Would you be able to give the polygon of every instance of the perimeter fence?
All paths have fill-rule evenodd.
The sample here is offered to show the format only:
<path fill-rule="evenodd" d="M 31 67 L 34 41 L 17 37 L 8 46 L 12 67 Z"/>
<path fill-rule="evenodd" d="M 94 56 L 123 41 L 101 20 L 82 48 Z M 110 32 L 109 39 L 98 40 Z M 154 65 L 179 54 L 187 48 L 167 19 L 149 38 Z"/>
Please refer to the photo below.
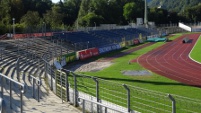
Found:
<path fill-rule="evenodd" d="M 62 102 L 67 101 L 65 102 L 70 102 L 76 106 L 83 108 L 83 112 L 87 111 L 90 112 L 107 113 L 107 112 L 111 113 L 122 112 L 128 112 L 132 113 L 133 112 L 138 113 L 136 112 L 149 113 L 170 113 L 170 112 L 174 113 L 178 112 L 179 113 L 193 113 L 201 111 L 201 100 L 193 99 L 176 95 L 163 93 L 155 91 L 145 89 L 125 84 L 123 84 L 109 80 L 105 80 L 103 79 L 90 76 L 77 74 L 73 72 L 61 68 L 57 70 L 52 66 L 53 62 L 46 59 L 54 60 L 52 53 L 48 53 L 43 59 L 45 64 L 45 69 L 46 77 L 48 78 L 48 82 L 51 88 L 55 93 L 56 95 L 60 97 Z M 172 33 L 176 31 L 170 31 Z M 176 30 L 179 28 L 175 28 Z"/>
<path fill-rule="evenodd" d="M 140 112 L 145 113 L 170 113 L 170 112 L 174 113 L 178 112 L 179 113 L 193 113 L 201 111 L 201 100 L 191 99 L 186 97 L 158 92 L 137 87 L 112 81 L 90 76 L 77 74 L 68 70 L 61 69 L 59 70 L 51 71 L 52 75 L 52 85 L 50 84 L 56 94 L 56 95 L 60 97 L 62 102 L 66 101 L 71 102 L 74 106 L 78 106 L 89 112 L 108 113 L 125 112 L 136 113 Z"/>

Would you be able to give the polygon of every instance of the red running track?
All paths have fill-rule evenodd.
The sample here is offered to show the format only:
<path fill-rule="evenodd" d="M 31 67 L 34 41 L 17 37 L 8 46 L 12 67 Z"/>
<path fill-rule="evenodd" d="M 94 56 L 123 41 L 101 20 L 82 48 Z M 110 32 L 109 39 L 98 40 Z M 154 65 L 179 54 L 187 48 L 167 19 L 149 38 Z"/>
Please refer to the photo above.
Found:
<path fill-rule="evenodd" d="M 137 59 L 138 63 L 149 70 L 158 74 L 177 81 L 185 84 L 194 86 L 201 87 L 201 64 L 199 64 L 193 61 L 189 58 L 189 54 L 196 42 L 200 34 L 188 34 L 190 35 L 185 35 L 171 42 L 169 42 L 162 46 L 148 53 L 141 56 Z M 183 44 L 181 40 L 185 37 L 189 37 L 190 41 L 190 43 L 187 43 Z"/>

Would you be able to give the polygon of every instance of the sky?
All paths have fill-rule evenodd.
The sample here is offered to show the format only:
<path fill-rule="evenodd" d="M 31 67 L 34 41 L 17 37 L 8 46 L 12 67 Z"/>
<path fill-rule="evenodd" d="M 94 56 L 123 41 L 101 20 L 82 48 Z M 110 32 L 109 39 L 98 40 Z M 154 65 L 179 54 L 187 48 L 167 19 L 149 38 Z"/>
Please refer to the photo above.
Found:
<path fill-rule="evenodd" d="M 56 3 L 60 1 L 61 0 L 52 0 L 53 3 Z"/>

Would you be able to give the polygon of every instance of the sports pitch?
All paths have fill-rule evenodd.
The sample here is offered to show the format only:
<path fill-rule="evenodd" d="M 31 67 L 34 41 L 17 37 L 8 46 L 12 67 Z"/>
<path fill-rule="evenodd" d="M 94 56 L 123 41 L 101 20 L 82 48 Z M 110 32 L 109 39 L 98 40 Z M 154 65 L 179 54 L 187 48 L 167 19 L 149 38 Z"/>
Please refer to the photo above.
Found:
<path fill-rule="evenodd" d="M 113 81 L 124 84 L 126 84 L 155 91 L 166 93 L 174 94 L 195 99 L 201 99 L 200 94 L 201 96 L 201 92 L 200 88 L 187 85 L 165 77 L 152 72 L 152 75 L 144 76 L 126 76 L 122 74 L 122 71 L 129 70 L 148 70 L 136 62 L 128 63 L 129 62 L 136 59 L 142 55 L 156 49 L 167 43 L 162 42 L 158 42 L 149 46 L 133 52 L 129 54 L 112 60 L 113 64 L 113 65 L 100 71 L 92 72 L 79 72 L 82 74 L 99 77 L 100 78 Z M 119 51 L 117 52 L 113 52 L 109 54 L 102 55 L 102 56 L 97 59 L 100 59 L 109 58 L 114 56 L 115 55 L 119 54 Z M 177 34 L 170 37 L 170 40 L 174 40 L 178 38 L 184 34 Z M 137 47 L 138 46 L 132 46 L 120 51 L 121 52 L 128 51 Z M 173 43 L 171 42 L 166 42 L 169 43 Z M 196 56 L 196 55 L 197 54 L 193 55 Z M 141 46 L 143 45 L 138 45 Z"/>

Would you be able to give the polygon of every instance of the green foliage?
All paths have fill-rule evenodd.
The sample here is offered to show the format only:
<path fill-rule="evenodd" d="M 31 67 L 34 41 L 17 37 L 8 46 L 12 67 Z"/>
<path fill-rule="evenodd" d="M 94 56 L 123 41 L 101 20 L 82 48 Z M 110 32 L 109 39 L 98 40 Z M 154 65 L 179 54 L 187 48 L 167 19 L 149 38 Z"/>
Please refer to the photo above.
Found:
<path fill-rule="evenodd" d="M 61 1 L 55 4 L 50 0 L 0 0 L 0 22 L 3 30 L 0 31 L 0 34 L 5 34 L 3 33 L 9 32 L 9 27 L 12 23 L 12 18 L 15 18 L 15 23 L 24 25 L 24 27 L 20 27 L 20 29 L 25 29 L 22 31 L 26 31 L 28 29 L 37 29 L 41 28 L 43 22 L 45 22 L 47 29 L 72 29 L 78 22 L 82 26 L 95 26 L 94 21 L 97 25 L 102 24 L 116 24 L 123 25 L 129 22 L 135 22 L 137 17 L 144 18 L 144 0 L 67 0 Z M 159 24 L 162 23 L 170 23 L 168 22 L 176 23 L 180 20 L 191 21 L 201 21 L 200 5 L 197 5 L 201 0 L 195 0 L 191 1 L 187 0 L 176 1 L 170 0 L 161 0 L 161 2 L 158 0 L 148 0 L 151 6 L 157 6 L 161 3 L 164 4 L 162 8 L 170 9 L 171 13 L 163 9 L 148 8 L 149 16 L 148 14 L 149 21 L 153 21 Z M 180 16 L 174 11 L 180 11 L 181 16 Z M 35 12 L 32 14 L 29 12 Z M 191 7 L 195 5 L 198 6 Z M 37 32 L 37 30 L 34 31 Z"/>
<path fill-rule="evenodd" d="M 185 8 L 194 6 L 200 3 L 201 1 L 201 0 L 152 0 L 149 2 L 149 6 L 152 7 L 157 7 L 161 6 L 161 7 L 170 11 L 173 11 L 180 12 L 180 13 L 184 11 Z"/>
<path fill-rule="evenodd" d="M 52 7 L 52 10 L 47 11 L 46 15 L 45 13 L 44 15 L 44 19 L 47 26 L 48 28 L 48 26 L 53 29 L 60 29 L 62 25 L 62 23 L 63 15 L 59 12 L 61 11 L 61 7 L 55 5 L 55 6 Z"/>
<path fill-rule="evenodd" d="M 199 5 L 193 7 L 189 7 L 185 9 L 185 13 L 182 14 L 186 17 L 186 18 L 192 22 L 201 21 L 201 4 L 197 4 Z"/>
<path fill-rule="evenodd" d="M 93 25 L 98 24 L 102 22 L 103 18 L 101 16 L 97 15 L 94 13 L 91 12 L 81 18 L 80 23 L 82 26 L 95 26 Z"/>
<path fill-rule="evenodd" d="M 124 10 L 123 14 L 124 18 L 128 21 L 134 21 L 135 23 L 137 17 L 138 18 L 143 18 L 144 11 L 143 7 L 139 7 L 139 4 L 134 2 L 130 2 L 132 3 L 128 3 L 124 5 L 124 7 L 123 12 Z"/>
<path fill-rule="evenodd" d="M 91 0 L 82 0 L 79 12 L 79 15 L 77 16 L 82 17 L 88 14 L 88 12 L 91 12 L 91 7 L 90 6 Z"/>
<path fill-rule="evenodd" d="M 25 27 L 25 26 L 26 25 L 22 24 L 17 23 L 16 25 L 15 23 L 15 27 L 16 33 L 22 33 L 24 31 Z"/>
<path fill-rule="evenodd" d="M 0 24 L 0 33 L 3 34 L 7 32 L 6 28 L 5 30 L 5 25 L 1 23 Z"/>
<path fill-rule="evenodd" d="M 64 16 L 63 23 L 68 25 L 72 25 L 71 26 L 75 23 L 75 19 L 76 20 L 78 16 L 78 12 L 80 9 L 81 0 L 64 0 L 64 11 L 63 9 Z"/>
<path fill-rule="evenodd" d="M 169 15 L 168 14 L 167 10 L 156 8 L 150 8 L 149 15 L 150 16 L 148 16 L 150 21 L 153 21 L 157 24 L 161 24 L 165 22 L 168 22 L 168 16 L 171 16 Z"/>
<path fill-rule="evenodd" d="M 0 22 L 4 25 L 10 24 L 8 23 L 11 21 L 9 21 L 11 17 L 10 16 L 9 14 L 11 10 L 11 8 L 8 1 L 6 0 L 2 0 L 0 3 L 0 9 L 1 7 L 0 14 Z"/>
<path fill-rule="evenodd" d="M 136 4 L 132 2 L 133 3 L 129 3 L 125 4 L 124 9 L 124 13 L 123 14 L 126 20 L 132 20 L 132 15 L 136 15 L 134 13 L 136 6 Z"/>
<path fill-rule="evenodd" d="M 26 26 L 27 26 L 31 27 L 36 28 L 40 21 L 40 17 L 38 12 L 34 11 L 29 11 L 22 17 L 20 22 L 24 24 Z"/>

